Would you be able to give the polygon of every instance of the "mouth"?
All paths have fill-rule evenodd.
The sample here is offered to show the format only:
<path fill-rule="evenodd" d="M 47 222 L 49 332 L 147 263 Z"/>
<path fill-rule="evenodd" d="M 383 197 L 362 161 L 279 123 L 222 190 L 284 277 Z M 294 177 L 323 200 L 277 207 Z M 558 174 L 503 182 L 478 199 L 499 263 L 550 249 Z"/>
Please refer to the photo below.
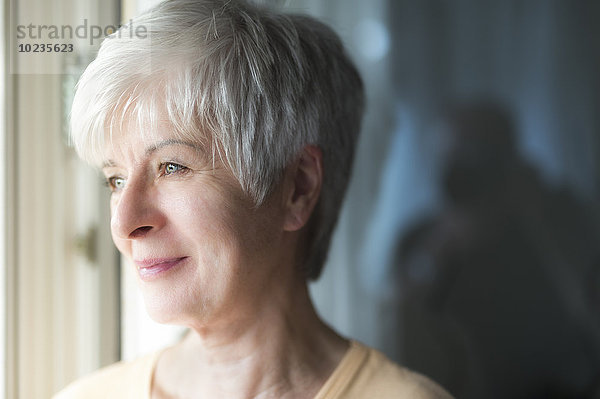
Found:
<path fill-rule="evenodd" d="M 176 258 L 166 258 L 146 259 L 134 262 L 137 267 L 138 273 L 140 277 L 143 281 L 151 281 L 161 277 L 167 272 L 182 264 L 188 257 L 178 257 Z"/>

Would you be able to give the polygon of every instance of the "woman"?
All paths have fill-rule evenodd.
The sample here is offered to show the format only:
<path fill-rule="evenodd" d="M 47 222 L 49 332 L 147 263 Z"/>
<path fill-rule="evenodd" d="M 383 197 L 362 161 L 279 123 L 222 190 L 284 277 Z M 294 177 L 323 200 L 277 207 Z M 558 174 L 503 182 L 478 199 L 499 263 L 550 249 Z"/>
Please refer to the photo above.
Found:
<path fill-rule="evenodd" d="M 57 398 L 399 398 L 443 398 L 449 396 L 430 380 L 394 365 L 380 353 L 339 336 L 318 318 L 309 297 L 306 281 L 319 277 L 348 179 L 363 108 L 363 84 L 334 32 L 311 18 L 278 14 L 238 1 L 174 0 L 165 2 L 130 23 L 138 29 L 126 27 L 104 42 L 96 60 L 87 68 L 78 85 L 72 109 L 72 140 L 81 157 L 101 167 L 111 191 L 111 232 L 116 246 L 134 264 L 148 312 L 157 322 L 187 325 L 191 331 L 179 344 L 133 362 L 113 365 L 67 387 Z"/>

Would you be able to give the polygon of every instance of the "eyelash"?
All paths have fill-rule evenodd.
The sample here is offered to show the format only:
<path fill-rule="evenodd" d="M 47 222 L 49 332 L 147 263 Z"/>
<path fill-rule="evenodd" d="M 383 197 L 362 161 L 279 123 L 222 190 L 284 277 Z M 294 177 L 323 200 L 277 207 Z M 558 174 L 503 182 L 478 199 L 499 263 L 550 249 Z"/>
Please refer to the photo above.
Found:
<path fill-rule="evenodd" d="M 180 164 L 173 162 L 166 162 L 160 164 L 159 170 L 162 176 L 163 175 L 168 175 L 179 174 L 189 170 L 188 168 Z M 167 173 L 167 167 L 169 166 L 173 166 L 177 169 L 175 170 Z"/>
<path fill-rule="evenodd" d="M 122 177 L 118 176 L 108 176 L 110 177 L 106 177 L 106 178 L 103 182 L 104 185 L 109 188 L 111 192 L 119 191 L 118 190 L 118 189 L 115 182 L 117 179 L 121 179 L 125 180 Z"/>
<path fill-rule="evenodd" d="M 159 165 L 159 170 L 160 176 L 167 176 L 179 174 L 187 172 L 189 169 L 183 165 L 173 162 L 164 162 Z M 104 185 L 109 188 L 111 192 L 115 192 L 120 189 L 117 185 L 116 180 L 123 180 L 123 184 L 125 179 L 120 176 L 108 176 L 104 181 Z M 170 172 L 166 171 L 169 166 L 173 166 L 175 169 Z"/>

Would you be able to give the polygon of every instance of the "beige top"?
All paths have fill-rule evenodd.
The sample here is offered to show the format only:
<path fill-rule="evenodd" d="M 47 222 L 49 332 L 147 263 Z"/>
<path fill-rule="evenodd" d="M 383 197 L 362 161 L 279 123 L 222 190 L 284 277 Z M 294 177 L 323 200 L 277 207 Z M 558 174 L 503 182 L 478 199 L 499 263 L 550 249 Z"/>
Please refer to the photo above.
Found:
<path fill-rule="evenodd" d="M 450 399 L 451 397 L 444 389 L 426 377 L 396 365 L 375 349 L 369 348 L 355 341 L 351 341 L 350 347 L 335 370 L 317 394 L 315 399 L 363 399 L 367 398 L 388 399 Z M 151 354 L 131 362 L 121 362 L 98 371 L 73 383 L 56 395 L 53 399 L 150 399 L 153 372 L 161 351 Z"/>

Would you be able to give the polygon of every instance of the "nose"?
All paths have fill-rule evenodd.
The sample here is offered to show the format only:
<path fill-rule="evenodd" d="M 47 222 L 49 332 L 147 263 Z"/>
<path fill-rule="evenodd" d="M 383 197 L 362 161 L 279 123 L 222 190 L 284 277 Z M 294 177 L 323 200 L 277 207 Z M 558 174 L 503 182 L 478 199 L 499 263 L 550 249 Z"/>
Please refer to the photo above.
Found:
<path fill-rule="evenodd" d="M 111 230 L 114 238 L 130 240 L 143 238 L 161 226 L 162 222 L 162 218 L 160 210 L 157 205 L 158 203 L 152 190 L 151 185 L 145 182 L 143 178 L 130 178 L 127 182 L 122 190 L 114 200 L 111 205 Z"/>

